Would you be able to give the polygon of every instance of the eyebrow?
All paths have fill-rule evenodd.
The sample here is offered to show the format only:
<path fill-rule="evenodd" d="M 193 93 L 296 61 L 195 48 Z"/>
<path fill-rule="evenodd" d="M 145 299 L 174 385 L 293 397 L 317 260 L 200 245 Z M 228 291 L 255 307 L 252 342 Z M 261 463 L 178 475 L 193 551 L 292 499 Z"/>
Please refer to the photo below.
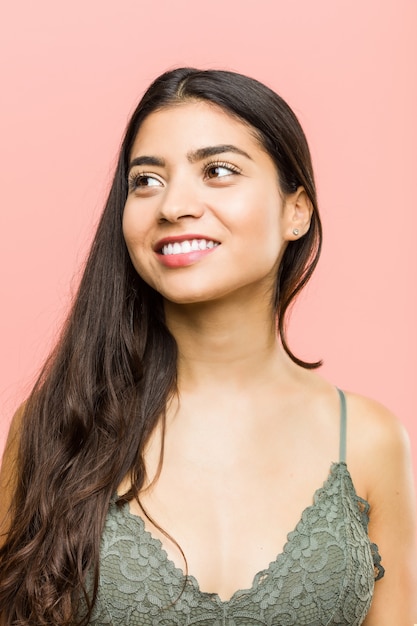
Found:
<path fill-rule="evenodd" d="M 159 157 L 147 156 L 141 156 L 133 159 L 129 164 L 129 170 L 136 166 L 144 165 L 157 166 L 163 167 L 165 165 L 165 161 Z"/>
<path fill-rule="evenodd" d="M 251 160 L 252 160 L 250 156 L 246 152 L 235 146 L 231 144 L 222 144 L 220 145 L 210 146 L 197 149 L 188 153 L 187 158 L 190 163 L 194 163 L 204 159 L 208 157 L 213 156 L 220 154 L 229 152 L 241 155 Z"/>
<path fill-rule="evenodd" d="M 248 153 L 231 144 L 222 144 L 218 145 L 205 147 L 194 150 L 187 153 L 187 160 L 191 163 L 195 163 L 209 157 L 229 152 L 241 155 L 251 160 L 252 160 Z M 136 166 L 144 165 L 164 167 L 166 164 L 164 159 L 154 156 L 145 156 L 136 157 L 129 163 L 129 170 Z"/>

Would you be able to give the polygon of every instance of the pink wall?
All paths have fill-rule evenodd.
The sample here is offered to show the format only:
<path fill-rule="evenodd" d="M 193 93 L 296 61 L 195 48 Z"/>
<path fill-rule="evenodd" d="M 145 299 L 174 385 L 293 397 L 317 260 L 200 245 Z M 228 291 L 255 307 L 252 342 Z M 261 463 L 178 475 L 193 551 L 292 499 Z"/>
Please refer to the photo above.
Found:
<path fill-rule="evenodd" d="M 396 412 L 406 425 L 417 449 L 415 356 L 417 352 L 416 249 L 413 241 L 416 216 L 414 193 L 417 95 L 415 76 L 417 5 L 415 0 L 323 0 L 290 2 L 277 0 L 216 0 L 201 2 L 162 0 L 152 3 L 135 0 L 77 0 L 64 4 L 51 0 L 3 5 L 0 29 L 1 87 L 1 162 L 0 265 L 2 291 L 0 353 L 0 448 L 12 413 L 24 397 L 36 371 L 48 351 L 65 309 L 104 197 L 122 129 L 139 95 L 152 78 L 169 67 L 185 65 L 234 69 L 259 78 L 281 93 L 295 109 L 307 132 L 315 161 L 326 239 L 322 261 L 316 277 L 296 311 L 292 331 L 293 342 L 306 358 L 325 358 L 323 373 L 337 385 L 376 397 Z"/>

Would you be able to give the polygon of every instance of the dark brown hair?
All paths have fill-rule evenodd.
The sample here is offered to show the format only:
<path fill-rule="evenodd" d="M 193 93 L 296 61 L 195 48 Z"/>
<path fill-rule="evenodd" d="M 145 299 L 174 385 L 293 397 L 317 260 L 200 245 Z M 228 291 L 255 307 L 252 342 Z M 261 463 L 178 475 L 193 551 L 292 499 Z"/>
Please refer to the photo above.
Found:
<path fill-rule="evenodd" d="M 294 356 L 287 344 L 285 326 L 289 306 L 310 277 L 317 262 L 321 244 L 321 231 L 311 159 L 304 134 L 293 112 L 279 96 L 256 80 L 231 72 L 183 68 L 164 73 L 149 87 L 130 120 L 122 145 L 111 190 L 87 261 L 79 289 L 58 345 L 48 360 L 25 406 L 17 467 L 17 483 L 10 513 L 10 531 L 0 553 L 0 614 L 6 626 L 88 624 L 97 589 L 100 537 L 111 497 L 125 475 L 131 471 L 133 487 L 121 502 L 137 497 L 144 481 L 144 446 L 158 421 L 163 419 L 168 397 L 176 391 L 177 346 L 166 326 L 161 296 L 145 283 L 133 268 L 122 234 L 122 217 L 128 190 L 127 172 L 131 149 L 140 125 L 151 112 L 191 99 L 210 101 L 250 125 L 276 165 L 282 192 L 289 195 L 303 185 L 313 209 L 310 229 L 305 235 L 287 246 L 277 276 L 275 302 L 279 334 L 285 350 L 295 362 L 305 367 L 317 367 L 319 363 L 307 363 Z"/>

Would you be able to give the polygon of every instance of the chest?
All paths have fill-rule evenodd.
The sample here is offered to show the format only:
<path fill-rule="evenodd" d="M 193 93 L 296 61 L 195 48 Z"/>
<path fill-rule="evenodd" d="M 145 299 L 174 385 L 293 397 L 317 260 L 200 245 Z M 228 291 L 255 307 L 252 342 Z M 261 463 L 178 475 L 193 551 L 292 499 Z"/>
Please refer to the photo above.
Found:
<path fill-rule="evenodd" d="M 254 573 L 263 569 L 282 551 L 288 532 L 296 526 L 303 510 L 312 504 L 315 490 L 322 484 L 329 472 L 328 459 L 337 455 L 337 430 L 321 428 L 318 439 L 301 437 L 304 427 L 300 419 L 299 427 L 293 429 L 272 427 L 273 418 L 262 413 L 265 423 L 255 423 L 252 429 L 236 422 L 231 427 L 226 420 L 219 436 L 221 425 L 217 416 L 216 428 L 208 419 L 204 424 L 208 427 L 194 432 L 191 424 L 187 421 L 188 430 L 183 427 L 184 419 L 169 430 L 165 438 L 162 471 L 157 471 L 160 454 L 160 441 L 154 440 L 146 455 L 148 476 L 158 476 L 140 495 L 141 507 L 135 502 L 130 503 L 131 512 L 144 517 L 147 530 L 160 540 L 171 561 L 179 568 L 192 574 L 205 592 L 216 593 L 224 600 L 228 600 L 236 589 L 250 587 Z"/>
<path fill-rule="evenodd" d="M 366 529 L 359 516 L 357 498 L 343 464 L 335 466 L 324 486 L 316 492 L 314 503 L 304 511 L 297 525 L 289 534 L 283 551 L 262 570 L 255 574 L 250 587 L 235 591 L 226 602 L 217 594 L 204 592 L 194 576 L 186 576 L 170 559 L 159 540 L 147 531 L 142 518 L 132 514 L 125 505 L 121 510 L 112 504 L 103 536 L 102 548 L 100 601 L 96 610 L 115 621 L 97 621 L 92 623 L 142 624 L 198 624 L 202 626 L 219 626 L 225 624 L 236 626 L 284 624 L 288 626 L 345 624 L 351 626 L 361 624 L 369 607 L 373 589 L 373 566 Z M 211 547 L 217 549 L 213 541 Z"/>
<path fill-rule="evenodd" d="M 287 540 L 288 533 L 299 522 L 302 512 L 312 504 L 314 492 L 328 474 L 328 469 L 323 466 L 321 475 L 307 472 L 304 464 L 280 471 L 271 463 L 270 468 L 256 467 L 248 461 L 246 466 L 241 464 L 238 473 L 232 468 L 227 469 L 199 470 L 194 462 L 192 473 L 188 469 L 167 472 L 168 480 L 161 476 L 155 488 L 140 495 L 141 507 L 135 500 L 129 504 L 130 512 L 143 518 L 147 530 L 160 541 L 169 558 L 177 568 L 193 575 L 198 581 L 202 590 L 209 593 L 216 593 L 224 600 L 228 600 L 237 589 L 250 587 L 255 572 L 262 570 L 281 552 Z"/>

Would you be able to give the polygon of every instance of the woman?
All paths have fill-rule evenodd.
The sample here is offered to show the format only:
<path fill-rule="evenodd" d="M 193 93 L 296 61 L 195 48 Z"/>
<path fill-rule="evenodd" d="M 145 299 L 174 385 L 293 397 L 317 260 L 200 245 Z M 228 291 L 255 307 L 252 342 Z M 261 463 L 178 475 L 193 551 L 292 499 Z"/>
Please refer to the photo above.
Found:
<path fill-rule="evenodd" d="M 312 372 L 320 363 L 304 363 L 290 351 L 285 331 L 288 307 L 311 276 L 320 252 L 321 230 L 308 145 L 296 117 L 280 97 L 253 79 L 227 72 L 178 69 L 160 76 L 144 95 L 128 125 L 109 198 L 99 226 L 76 299 L 58 347 L 48 361 L 31 396 L 12 424 L 3 465 L 3 545 L 0 555 L 0 612 L 4 624 L 82 624 L 287 626 L 324 625 L 408 626 L 416 620 L 414 558 L 415 522 L 407 440 L 398 422 L 384 408 L 354 394 L 344 394 Z"/>

